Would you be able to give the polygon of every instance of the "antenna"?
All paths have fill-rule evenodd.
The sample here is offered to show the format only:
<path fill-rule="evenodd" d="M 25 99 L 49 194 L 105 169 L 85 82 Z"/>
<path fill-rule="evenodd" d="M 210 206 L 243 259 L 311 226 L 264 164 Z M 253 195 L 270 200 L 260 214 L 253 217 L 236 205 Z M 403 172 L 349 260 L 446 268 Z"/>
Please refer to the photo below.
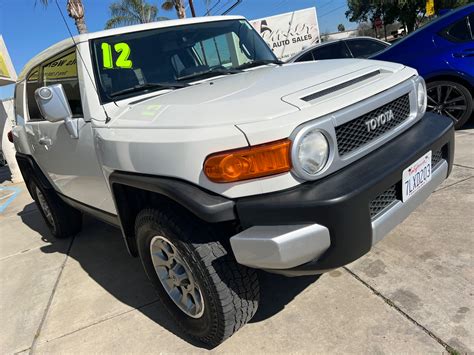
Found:
<path fill-rule="evenodd" d="M 61 16 L 70 36 L 71 39 L 75 47 L 77 48 L 77 44 L 74 39 L 74 37 L 69 27 L 62 11 L 58 3 L 58 0 L 55 0 L 55 3 Z M 92 77 L 84 60 L 80 51 L 77 51 L 78 54 L 80 59 L 83 64 L 88 76 L 97 95 L 99 98 L 99 94 L 96 86 Z M 106 117 L 106 119 L 105 123 L 108 123 L 111 119 L 108 114 L 104 106 L 100 105 L 102 108 Z"/>

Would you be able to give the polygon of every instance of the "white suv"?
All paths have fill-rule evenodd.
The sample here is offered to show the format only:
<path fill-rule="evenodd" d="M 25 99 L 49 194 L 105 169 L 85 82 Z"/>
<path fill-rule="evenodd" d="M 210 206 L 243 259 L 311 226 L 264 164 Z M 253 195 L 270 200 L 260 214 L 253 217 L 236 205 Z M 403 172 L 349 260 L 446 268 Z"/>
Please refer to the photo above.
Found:
<path fill-rule="evenodd" d="M 171 315 L 192 336 L 212 346 L 223 341 L 252 318 L 258 308 L 259 286 L 256 269 L 288 275 L 318 274 L 357 260 L 422 203 L 448 175 L 453 161 L 453 131 L 451 119 L 426 113 L 426 91 L 424 82 L 414 69 L 391 63 L 351 59 L 282 64 L 243 17 L 210 17 L 159 22 L 81 35 L 62 41 L 39 54 L 25 66 L 15 90 L 16 125 L 13 130 L 18 162 L 28 187 L 53 235 L 59 239 L 79 233 L 83 212 L 121 228 L 129 254 L 140 257 L 146 272 Z"/>

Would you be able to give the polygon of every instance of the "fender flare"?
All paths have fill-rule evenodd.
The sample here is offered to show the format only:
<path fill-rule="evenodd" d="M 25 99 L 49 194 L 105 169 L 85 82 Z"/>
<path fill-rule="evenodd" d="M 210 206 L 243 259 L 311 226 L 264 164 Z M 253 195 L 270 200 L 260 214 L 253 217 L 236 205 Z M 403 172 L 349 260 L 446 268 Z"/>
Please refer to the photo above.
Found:
<path fill-rule="evenodd" d="M 45 189 L 53 189 L 52 185 L 40 168 L 32 156 L 25 154 L 17 152 L 16 155 L 16 159 L 21 173 L 29 191 L 29 185 L 28 183 L 30 180 L 32 176 L 39 185 Z"/>
<path fill-rule="evenodd" d="M 230 221 L 237 219 L 235 209 L 235 202 L 222 196 L 204 190 L 190 183 L 180 180 L 171 178 L 118 171 L 115 171 L 110 174 L 109 179 L 110 186 L 122 232 L 129 252 L 133 255 L 137 255 L 135 240 L 134 229 L 135 217 L 137 213 L 137 209 L 129 199 L 130 195 L 129 188 L 133 189 L 159 195 L 164 197 L 184 208 L 203 221 L 210 223 L 216 223 Z M 144 204 L 143 208 L 148 207 Z"/>

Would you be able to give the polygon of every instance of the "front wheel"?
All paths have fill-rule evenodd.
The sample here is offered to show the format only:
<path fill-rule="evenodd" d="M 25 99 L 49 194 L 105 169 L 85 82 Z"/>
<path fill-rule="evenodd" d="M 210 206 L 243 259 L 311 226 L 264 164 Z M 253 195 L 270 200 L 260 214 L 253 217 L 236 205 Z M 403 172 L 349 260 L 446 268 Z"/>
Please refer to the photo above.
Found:
<path fill-rule="evenodd" d="M 216 346 L 229 337 L 251 319 L 257 310 L 259 295 L 259 287 L 256 271 L 239 264 L 217 239 L 212 237 L 212 231 L 207 226 L 181 211 L 163 212 L 152 209 L 147 209 L 140 212 L 136 219 L 135 232 L 140 257 L 147 275 L 158 291 L 162 303 L 182 329 L 192 337 L 212 347 Z"/>
<path fill-rule="evenodd" d="M 453 120 L 456 129 L 460 129 L 471 116 L 473 111 L 473 98 L 470 90 L 463 85 L 456 82 L 448 81 L 435 81 L 427 83 L 427 110 L 433 112 L 449 117 Z"/>

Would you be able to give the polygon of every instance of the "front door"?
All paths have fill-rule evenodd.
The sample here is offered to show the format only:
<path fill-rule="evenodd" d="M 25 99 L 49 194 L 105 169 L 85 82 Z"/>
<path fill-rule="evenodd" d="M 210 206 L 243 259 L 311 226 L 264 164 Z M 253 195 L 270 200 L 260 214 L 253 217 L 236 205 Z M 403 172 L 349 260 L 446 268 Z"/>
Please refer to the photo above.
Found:
<path fill-rule="evenodd" d="M 58 192 L 79 202 L 115 214 L 112 198 L 95 151 L 94 134 L 91 123 L 83 115 L 82 104 L 76 62 L 76 54 L 75 50 L 70 50 L 42 63 L 38 69 L 39 82 L 35 87 L 56 84 L 62 84 L 68 100 L 74 119 L 78 119 L 79 129 L 79 138 L 72 138 L 67 130 L 63 121 L 53 123 L 43 119 L 37 110 L 35 114 L 39 117 L 31 117 L 28 123 L 29 129 L 32 134 L 29 139 L 32 153 L 36 162 Z M 33 105 L 31 92 L 35 92 L 32 85 L 28 91 L 28 86 L 31 80 L 27 80 L 28 105 Z"/>

